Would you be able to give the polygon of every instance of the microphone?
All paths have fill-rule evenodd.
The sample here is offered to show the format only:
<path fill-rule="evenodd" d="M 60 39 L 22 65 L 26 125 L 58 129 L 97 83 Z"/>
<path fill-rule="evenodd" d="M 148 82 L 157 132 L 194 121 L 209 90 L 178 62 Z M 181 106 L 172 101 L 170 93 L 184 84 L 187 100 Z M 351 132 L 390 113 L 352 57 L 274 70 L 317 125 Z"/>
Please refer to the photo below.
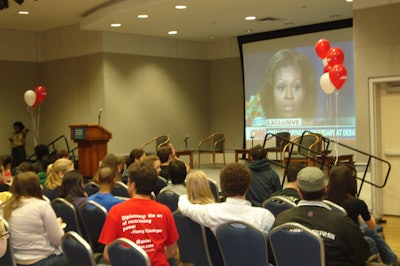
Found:
<path fill-rule="evenodd" d="M 101 108 L 100 110 L 99 108 L 98 119 L 98 123 L 100 126 L 101 122 L 101 117 L 103 110 L 103 108 Z"/>

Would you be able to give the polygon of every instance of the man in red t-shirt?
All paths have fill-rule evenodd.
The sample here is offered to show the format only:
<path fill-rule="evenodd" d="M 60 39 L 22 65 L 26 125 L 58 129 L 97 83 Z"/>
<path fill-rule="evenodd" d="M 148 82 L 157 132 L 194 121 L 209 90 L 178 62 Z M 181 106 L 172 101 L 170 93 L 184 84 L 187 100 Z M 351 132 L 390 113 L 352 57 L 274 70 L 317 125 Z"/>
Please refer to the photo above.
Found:
<path fill-rule="evenodd" d="M 167 260 L 175 256 L 177 247 L 178 234 L 172 214 L 168 207 L 151 199 L 150 195 L 154 188 L 157 182 L 157 174 L 152 164 L 148 161 L 139 161 L 132 164 L 128 169 L 129 177 L 128 184 L 128 188 L 131 198 L 125 202 L 113 206 L 108 214 L 98 242 L 106 244 L 103 255 L 105 260 L 109 263 L 109 258 L 107 250 L 107 245 L 117 238 L 122 237 L 128 238 L 144 249 L 149 256 L 152 265 L 163 266 L 169 266 Z"/>

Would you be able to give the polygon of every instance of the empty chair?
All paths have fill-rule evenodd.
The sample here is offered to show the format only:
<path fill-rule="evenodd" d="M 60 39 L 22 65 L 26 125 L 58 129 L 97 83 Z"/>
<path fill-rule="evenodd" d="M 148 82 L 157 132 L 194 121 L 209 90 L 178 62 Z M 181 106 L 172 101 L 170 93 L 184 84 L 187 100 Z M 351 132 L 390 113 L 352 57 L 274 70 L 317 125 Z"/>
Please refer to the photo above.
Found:
<path fill-rule="evenodd" d="M 242 265 L 263 266 L 268 265 L 267 241 L 267 237 L 264 232 L 246 223 L 238 221 L 234 221 L 222 225 L 217 228 L 216 236 L 223 258 L 225 266 L 244 266 Z"/>
<path fill-rule="evenodd" d="M 87 241 L 77 233 L 72 231 L 69 231 L 63 236 L 61 245 L 64 253 L 68 260 L 70 265 L 89 266 L 95 266 L 96 262 L 91 248 Z"/>
<path fill-rule="evenodd" d="M 155 151 L 150 153 L 156 154 L 157 150 L 161 147 L 169 144 L 170 140 L 170 135 L 166 134 L 164 134 L 155 137 L 145 142 L 141 147 L 142 150 L 145 150 L 145 147 L 150 144 L 153 143 L 155 144 Z"/>
<path fill-rule="evenodd" d="M 198 145 L 198 164 L 200 169 L 200 158 L 202 153 L 205 153 L 212 154 L 213 164 L 213 168 L 215 168 L 216 154 L 219 154 L 218 153 L 223 155 L 223 161 L 225 166 L 225 134 L 223 133 L 215 133 L 211 135 L 200 141 Z"/>
<path fill-rule="evenodd" d="M 120 181 L 117 181 L 114 185 L 112 189 L 111 194 L 118 197 L 129 198 L 130 198 L 127 185 Z"/>
<path fill-rule="evenodd" d="M 303 265 L 312 266 L 325 266 L 325 251 L 323 241 L 319 235 L 303 225 L 296 223 L 285 223 L 274 228 L 270 231 L 269 238 L 276 264 L 277 265 L 305 266 Z"/>
<path fill-rule="evenodd" d="M 178 206 L 179 194 L 171 190 L 167 189 L 162 189 L 158 195 L 157 194 L 156 200 L 161 203 L 169 207 L 172 213 L 173 212 L 178 209 Z"/>
<path fill-rule="evenodd" d="M 296 206 L 296 204 L 292 201 L 282 196 L 272 196 L 264 201 L 262 205 L 262 207 L 263 207 L 269 210 L 275 217 L 280 213 L 285 210 L 289 209 Z"/>
<path fill-rule="evenodd" d="M 69 202 L 66 200 L 62 198 L 57 198 L 51 201 L 51 205 L 57 217 L 61 217 L 64 223 L 65 222 L 66 223 L 66 227 L 64 228 L 64 232 L 73 231 L 77 232 L 78 234 L 82 235 L 80 226 L 77 213 L 74 206 Z"/>
<path fill-rule="evenodd" d="M 313 134 L 304 134 L 304 135 L 296 137 L 292 140 L 286 145 L 284 147 L 281 154 L 282 161 L 282 165 L 290 164 L 295 163 L 303 163 L 308 166 L 312 166 L 316 165 L 317 156 L 321 154 L 322 145 L 322 141 L 319 135 Z M 287 157 L 286 153 L 290 154 Z"/>
<path fill-rule="evenodd" d="M 84 189 L 88 196 L 90 196 L 98 192 L 99 190 L 99 185 L 96 183 L 92 181 L 85 184 Z"/>
<path fill-rule="evenodd" d="M 0 265 L 3 266 L 16 266 L 16 261 L 15 261 L 13 249 L 11 241 L 11 237 L 8 232 L 9 232 L 9 226 L 7 222 L 4 218 L 0 216 L 0 220 L 3 222 L 7 235 L 3 236 L 7 238 L 7 248 L 5 254 L 1 257 L 0 258 Z"/>
<path fill-rule="evenodd" d="M 78 211 L 87 236 L 87 238 L 94 253 L 102 253 L 104 249 L 104 245 L 98 242 L 98 240 L 106 218 L 107 216 L 107 211 L 104 207 L 97 203 L 93 201 L 89 201 L 82 203 L 79 207 Z"/>
<path fill-rule="evenodd" d="M 272 134 L 266 134 L 265 138 L 264 139 L 263 146 L 265 149 L 267 153 L 267 158 L 268 156 L 268 152 L 274 152 L 276 155 L 276 159 L 279 159 L 279 155 L 281 155 L 283 149 L 285 145 L 286 145 L 289 143 L 291 135 L 290 136 L 290 132 L 279 132 L 274 135 Z M 272 139 L 270 138 L 275 137 L 275 146 L 271 147 L 265 147 L 267 140 Z"/>
<path fill-rule="evenodd" d="M 107 249 L 110 261 L 112 265 L 135 266 L 151 266 L 150 260 L 146 252 L 140 247 L 130 240 L 125 238 L 118 238 L 110 243 Z"/>

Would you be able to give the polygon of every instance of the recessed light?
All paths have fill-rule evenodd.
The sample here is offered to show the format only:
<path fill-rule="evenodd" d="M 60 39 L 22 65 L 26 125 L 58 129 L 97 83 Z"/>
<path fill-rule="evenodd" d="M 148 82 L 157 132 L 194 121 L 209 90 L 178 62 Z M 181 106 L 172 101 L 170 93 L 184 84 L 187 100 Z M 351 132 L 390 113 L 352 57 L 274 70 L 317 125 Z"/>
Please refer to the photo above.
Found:
<path fill-rule="evenodd" d="M 254 16 L 247 16 L 246 15 L 245 20 L 256 20 L 256 17 Z"/>
<path fill-rule="evenodd" d="M 185 9 L 188 7 L 185 5 L 176 5 L 175 8 L 178 9 Z"/>
<path fill-rule="evenodd" d="M 178 32 L 174 30 L 173 31 L 169 31 L 168 34 L 171 35 L 176 35 Z"/>
<path fill-rule="evenodd" d="M 354 1 L 352 0 L 346 0 L 346 2 L 351 3 Z"/>
<path fill-rule="evenodd" d="M 28 15 L 29 13 L 29 11 L 19 11 L 18 14 L 23 15 Z"/>
<path fill-rule="evenodd" d="M 217 38 L 213 35 L 210 35 L 209 37 L 210 39 L 214 39 Z"/>
<path fill-rule="evenodd" d="M 114 23 L 109 26 L 113 27 L 121 27 L 122 24 L 118 23 Z"/>
<path fill-rule="evenodd" d="M 136 17 L 139 18 L 144 19 L 149 17 L 149 15 L 145 14 L 141 14 Z"/>

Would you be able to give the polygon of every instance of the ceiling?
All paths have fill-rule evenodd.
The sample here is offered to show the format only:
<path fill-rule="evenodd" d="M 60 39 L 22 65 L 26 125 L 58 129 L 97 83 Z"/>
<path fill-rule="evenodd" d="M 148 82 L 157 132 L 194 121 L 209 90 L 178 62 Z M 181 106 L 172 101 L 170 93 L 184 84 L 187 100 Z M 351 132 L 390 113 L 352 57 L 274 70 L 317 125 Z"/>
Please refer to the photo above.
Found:
<path fill-rule="evenodd" d="M 400 2 L 400 0 L 354 0 L 354 3 L 349 3 L 344 0 L 66 0 L 26 0 L 20 5 L 13 0 L 9 0 L 9 8 L 0 10 L 0 29 L 21 30 L 39 32 L 79 23 L 82 30 L 114 32 L 205 42 L 223 40 L 232 37 L 295 27 L 319 23 L 352 18 L 353 9 Z M 176 5 L 186 5 L 188 9 L 182 10 L 174 9 Z M 245 20 L 245 16 L 255 16 L 257 20 L 249 21 Z M 136 17 L 140 14 L 150 15 L 147 19 L 140 19 Z M 109 27 L 113 23 L 122 23 L 121 27 L 117 28 Z M 29 11 L 29 15 L 18 15 L 20 10 Z M 174 35 L 167 35 L 167 32 L 175 29 L 178 33 Z"/>

